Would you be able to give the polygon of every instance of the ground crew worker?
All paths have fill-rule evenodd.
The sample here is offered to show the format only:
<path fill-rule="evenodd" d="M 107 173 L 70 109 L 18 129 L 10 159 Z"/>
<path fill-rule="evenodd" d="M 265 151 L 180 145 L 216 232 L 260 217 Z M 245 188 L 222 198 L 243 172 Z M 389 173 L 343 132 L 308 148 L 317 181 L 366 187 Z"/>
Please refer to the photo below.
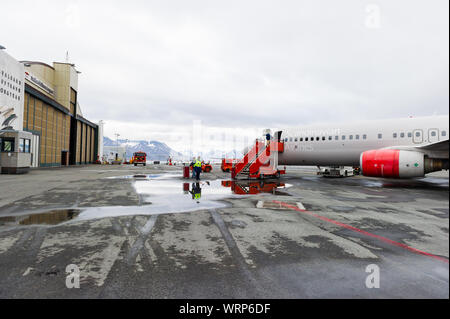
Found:
<path fill-rule="evenodd" d="M 194 165 L 195 175 L 196 179 L 199 180 L 200 180 L 200 175 L 202 171 L 202 163 L 200 159 L 200 157 L 199 156 Z"/>
<path fill-rule="evenodd" d="M 190 166 L 192 169 L 192 179 L 194 179 L 196 175 L 196 172 L 194 166 L 196 161 L 195 157 L 193 157 L 191 163 L 190 162 Z"/>

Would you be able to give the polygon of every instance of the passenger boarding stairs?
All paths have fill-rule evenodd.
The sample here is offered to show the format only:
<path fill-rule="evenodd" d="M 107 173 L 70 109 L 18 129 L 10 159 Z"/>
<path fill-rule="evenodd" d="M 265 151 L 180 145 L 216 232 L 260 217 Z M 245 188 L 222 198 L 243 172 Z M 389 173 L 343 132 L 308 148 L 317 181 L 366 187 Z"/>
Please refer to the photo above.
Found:
<path fill-rule="evenodd" d="M 280 142 L 281 132 L 277 132 L 275 138 L 269 141 L 257 140 L 253 146 L 241 160 L 234 165 L 230 176 L 234 179 L 250 179 L 272 177 L 278 177 L 282 174 L 285 174 L 285 170 L 278 170 L 278 154 L 284 152 L 284 143 Z"/>

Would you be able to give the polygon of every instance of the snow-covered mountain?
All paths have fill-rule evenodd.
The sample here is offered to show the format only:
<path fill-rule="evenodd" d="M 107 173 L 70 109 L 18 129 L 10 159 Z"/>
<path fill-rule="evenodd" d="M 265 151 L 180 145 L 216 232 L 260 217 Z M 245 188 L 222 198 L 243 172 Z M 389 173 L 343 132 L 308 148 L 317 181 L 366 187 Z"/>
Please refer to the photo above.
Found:
<path fill-rule="evenodd" d="M 118 142 L 120 146 L 125 147 L 126 153 L 127 158 L 131 158 L 134 152 L 142 151 L 146 153 L 148 160 L 152 160 L 165 161 L 171 156 L 174 160 L 182 159 L 182 154 L 173 150 L 165 144 L 161 142 L 155 141 L 133 140 L 125 140 L 119 139 Z M 117 146 L 117 142 L 107 137 L 104 137 L 104 146 Z"/>
<path fill-rule="evenodd" d="M 174 160 L 189 160 L 193 157 L 200 156 L 204 161 L 220 162 L 222 158 L 242 158 L 243 154 L 239 151 L 224 151 L 217 149 L 205 150 L 205 151 L 193 154 L 192 152 L 186 151 L 181 153 L 172 149 L 164 143 L 156 141 L 132 140 L 126 140 L 118 139 L 119 146 L 125 147 L 127 158 L 131 158 L 134 152 L 143 151 L 147 154 L 149 160 L 166 161 L 170 156 Z M 117 146 L 117 142 L 107 137 L 104 137 L 104 146 Z"/>

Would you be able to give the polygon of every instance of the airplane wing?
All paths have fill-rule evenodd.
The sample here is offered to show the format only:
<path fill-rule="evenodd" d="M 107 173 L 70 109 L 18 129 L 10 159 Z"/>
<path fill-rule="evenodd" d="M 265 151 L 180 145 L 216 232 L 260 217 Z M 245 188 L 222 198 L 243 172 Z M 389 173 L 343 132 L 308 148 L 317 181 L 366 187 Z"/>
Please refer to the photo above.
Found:
<path fill-rule="evenodd" d="M 445 140 L 431 143 L 425 145 L 415 146 L 392 146 L 385 149 L 394 149 L 412 151 L 418 151 L 424 153 L 431 158 L 440 158 L 449 159 L 449 139 Z"/>
<path fill-rule="evenodd" d="M 441 141 L 418 147 L 416 148 L 419 149 L 431 151 L 444 151 L 449 152 L 449 139 L 443 141 Z"/>

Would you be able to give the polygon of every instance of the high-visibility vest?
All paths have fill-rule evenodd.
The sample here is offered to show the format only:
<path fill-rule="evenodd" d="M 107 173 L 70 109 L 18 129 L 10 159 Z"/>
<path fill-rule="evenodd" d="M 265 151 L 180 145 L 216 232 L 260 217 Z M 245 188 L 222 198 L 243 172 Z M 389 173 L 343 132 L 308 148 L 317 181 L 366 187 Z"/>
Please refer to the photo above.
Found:
<path fill-rule="evenodd" d="M 194 167 L 202 167 L 202 163 L 201 162 L 197 160 L 195 164 L 194 163 Z"/>
<path fill-rule="evenodd" d="M 201 193 L 195 193 L 194 195 L 194 199 L 199 200 L 201 197 Z"/>

